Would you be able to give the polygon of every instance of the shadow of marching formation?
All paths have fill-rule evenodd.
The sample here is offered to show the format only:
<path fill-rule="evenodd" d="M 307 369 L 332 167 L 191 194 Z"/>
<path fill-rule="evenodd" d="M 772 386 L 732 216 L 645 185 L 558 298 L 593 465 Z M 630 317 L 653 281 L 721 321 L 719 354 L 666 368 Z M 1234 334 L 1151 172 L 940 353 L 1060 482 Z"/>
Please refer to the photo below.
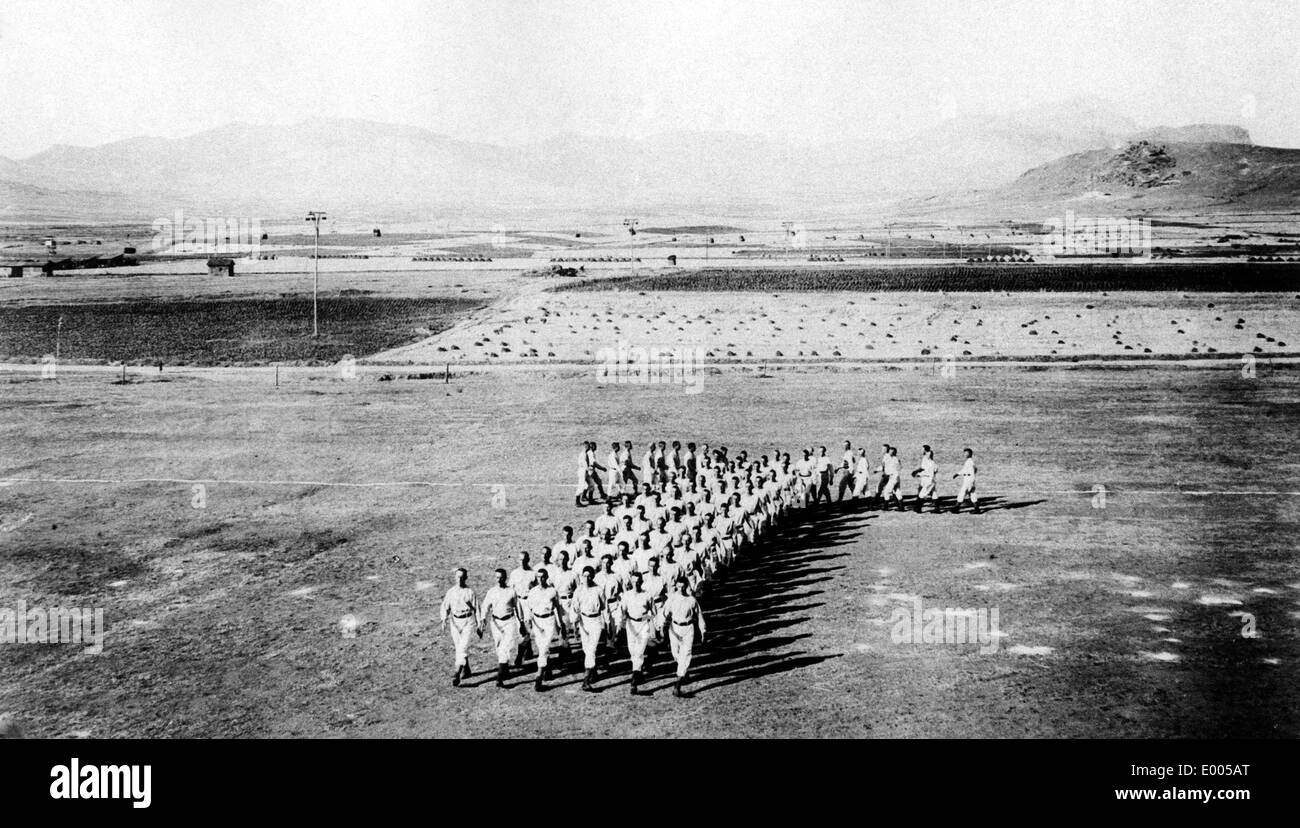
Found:
<path fill-rule="evenodd" d="M 770 531 L 756 544 L 738 555 L 732 566 L 709 581 L 699 595 L 707 626 L 704 642 L 696 644 L 685 689 L 692 694 L 816 664 L 840 654 L 814 655 L 796 647 L 812 633 L 798 630 L 811 620 L 810 612 L 823 605 L 821 584 L 832 579 L 833 573 L 846 567 L 831 563 L 849 553 L 833 549 L 853 542 L 873 516 L 862 509 L 862 500 L 800 510 L 796 521 Z M 604 641 L 598 663 L 597 692 L 619 688 L 628 691 L 632 668 L 621 633 L 614 647 Z M 677 669 L 666 640 L 648 650 L 640 694 L 649 695 L 671 688 Z M 560 648 L 551 650 L 552 679 L 546 683 L 547 689 L 558 689 L 582 683 L 582 653 L 574 635 L 571 654 Z M 514 667 L 505 687 L 531 686 L 535 673 L 535 660 L 527 660 L 522 671 Z M 495 673 L 479 672 L 474 680 L 461 686 L 483 686 L 495 682 Z"/>
<path fill-rule="evenodd" d="M 943 496 L 922 503 L 922 514 L 942 513 L 974 514 L 973 508 L 968 501 L 957 512 L 957 500 L 955 496 Z M 1038 505 L 1047 501 L 1045 499 L 1018 501 L 1012 501 L 996 496 L 984 496 L 979 499 L 979 511 L 983 512 L 1018 509 Z M 856 508 L 863 508 L 875 511 L 895 512 L 899 510 L 897 503 L 891 503 L 889 508 L 882 509 L 877 500 L 864 498 L 855 500 L 833 501 L 833 505 L 840 507 L 848 507 L 851 503 Z M 916 512 L 917 503 L 914 496 L 909 496 L 904 499 L 901 511 Z M 822 507 L 827 506 L 826 502 L 822 501 Z"/>
<path fill-rule="evenodd" d="M 849 554 L 835 549 L 853 542 L 879 511 L 875 502 L 864 497 L 801 508 L 795 521 L 770 531 L 758 543 L 739 554 L 731 567 L 712 578 L 699 595 L 707 626 L 704 643 L 696 642 L 685 689 L 693 695 L 749 680 L 811 666 L 843 654 L 815 655 L 797 647 L 813 633 L 800 630 L 812 619 L 811 612 L 824 605 L 820 586 L 846 567 L 832 562 Z M 622 633 L 613 644 L 605 638 L 599 654 L 596 692 L 629 687 L 632 668 Z M 672 689 L 676 668 L 666 640 L 647 649 L 641 695 Z M 582 684 L 583 655 L 574 633 L 569 653 L 563 647 L 551 649 L 552 678 L 545 683 L 548 691 Z M 529 658 L 522 669 L 512 667 L 507 689 L 532 685 L 536 670 L 535 660 Z M 1015 501 L 992 497 L 981 499 L 981 511 L 1010 510 L 1036 505 L 1044 500 Z M 495 683 L 495 673 L 479 672 L 475 680 L 462 685 L 474 687 Z M 940 512 L 951 513 L 956 498 L 940 498 Z M 914 502 L 908 499 L 903 512 L 913 512 Z M 925 515 L 934 507 L 927 503 Z"/>

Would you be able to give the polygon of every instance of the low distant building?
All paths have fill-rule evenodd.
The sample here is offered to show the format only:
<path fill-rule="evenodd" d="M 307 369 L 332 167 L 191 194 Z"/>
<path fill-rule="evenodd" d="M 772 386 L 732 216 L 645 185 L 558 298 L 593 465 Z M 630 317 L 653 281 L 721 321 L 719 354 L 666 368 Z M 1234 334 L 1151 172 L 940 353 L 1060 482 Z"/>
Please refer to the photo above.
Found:
<path fill-rule="evenodd" d="M 235 263 L 233 259 L 226 257 L 212 257 L 207 260 L 208 276 L 222 276 L 231 277 L 235 276 Z"/>

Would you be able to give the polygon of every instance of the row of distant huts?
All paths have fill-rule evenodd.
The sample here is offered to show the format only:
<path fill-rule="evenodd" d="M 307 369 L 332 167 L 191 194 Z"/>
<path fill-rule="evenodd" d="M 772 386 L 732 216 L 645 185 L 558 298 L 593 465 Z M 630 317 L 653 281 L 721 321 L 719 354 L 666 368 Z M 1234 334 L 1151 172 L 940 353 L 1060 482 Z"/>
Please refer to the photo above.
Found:
<path fill-rule="evenodd" d="M 96 269 L 137 265 L 139 260 L 124 253 L 110 256 L 72 257 L 47 260 L 43 262 L 29 262 L 8 265 L 10 278 L 19 278 L 29 275 L 37 275 L 52 276 L 59 272 L 86 269 Z"/>
<path fill-rule="evenodd" d="M 114 256 L 53 259 L 42 262 L 31 262 L 8 265 L 8 274 L 10 278 L 39 275 L 44 276 L 71 275 L 70 271 L 81 270 L 133 266 L 139 263 L 135 257 L 123 253 Z M 210 257 L 207 262 L 209 275 L 235 276 L 235 260 L 228 257 Z"/>

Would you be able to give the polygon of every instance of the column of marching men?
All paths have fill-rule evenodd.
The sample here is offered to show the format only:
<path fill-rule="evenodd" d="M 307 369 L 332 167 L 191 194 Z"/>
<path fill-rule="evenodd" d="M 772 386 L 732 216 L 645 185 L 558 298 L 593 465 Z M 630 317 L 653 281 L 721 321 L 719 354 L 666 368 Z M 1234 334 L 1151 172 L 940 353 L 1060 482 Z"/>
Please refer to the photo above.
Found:
<path fill-rule="evenodd" d="M 724 447 L 653 443 L 637 464 L 631 441 L 613 444 L 604 466 L 597 461 L 595 442 L 584 443 L 576 502 L 581 506 L 603 504 L 605 513 L 575 529 L 566 525 L 559 540 L 541 548 L 538 561 L 526 550 L 513 570 L 495 569 L 495 583 L 479 601 L 464 568 L 456 570 L 456 584 L 445 594 L 439 614 L 452 637 L 456 660 L 453 686 L 470 675 L 469 648 L 473 637 L 490 630 L 497 661 L 496 685 L 503 686 L 512 664 L 518 669 L 529 652 L 536 657 L 535 689 L 541 691 L 551 676 L 557 648 L 571 659 L 575 636 L 583 654 L 583 690 L 594 692 L 600 658 L 613 656 L 621 637 L 631 662 L 631 694 L 641 693 L 648 658 L 666 642 L 677 669 L 673 694 L 681 698 L 695 644 L 703 641 L 706 625 L 700 598 L 721 575 L 793 511 L 837 497 L 868 498 L 883 508 L 903 509 L 897 448 L 885 445 L 874 471 L 880 475 L 874 499 L 868 497 L 871 468 L 864 448 L 855 453 L 848 441 L 837 465 L 823 447 L 806 449 L 797 464 L 779 450 L 752 459 L 744 450 L 732 457 Z M 918 480 L 915 510 L 928 500 L 938 512 L 935 488 L 937 469 L 930 447 L 924 445 L 918 468 L 911 473 Z M 953 477 L 962 479 L 956 510 L 968 499 L 977 514 L 973 452 L 966 448 L 964 465 Z"/>
<path fill-rule="evenodd" d="M 508 677 L 511 664 L 520 668 L 528 650 L 536 657 L 535 689 L 541 690 L 551 675 L 557 649 L 571 656 L 575 637 L 583 655 L 583 690 L 595 691 L 598 663 L 622 642 L 631 661 L 631 693 L 641 693 L 647 662 L 665 643 L 677 668 L 673 695 L 686 696 L 683 688 L 695 645 L 703 640 L 707 623 L 699 600 L 718 577 L 796 507 L 808 500 L 808 482 L 791 470 L 788 459 L 774 462 L 767 456 L 752 460 L 744 451 L 731 458 L 725 448 L 696 450 L 694 443 L 671 469 L 661 442 L 641 465 L 620 463 L 604 502 L 604 514 L 583 524 L 578 532 L 566 525 L 556 543 L 541 548 L 539 561 L 524 551 L 514 571 L 495 570 L 495 584 L 479 602 L 462 568 L 442 602 L 441 615 L 457 651 L 453 685 L 469 675 L 468 650 L 473 637 L 490 630 L 497 658 L 497 686 Z M 631 457 L 631 442 L 617 449 L 618 455 Z"/>

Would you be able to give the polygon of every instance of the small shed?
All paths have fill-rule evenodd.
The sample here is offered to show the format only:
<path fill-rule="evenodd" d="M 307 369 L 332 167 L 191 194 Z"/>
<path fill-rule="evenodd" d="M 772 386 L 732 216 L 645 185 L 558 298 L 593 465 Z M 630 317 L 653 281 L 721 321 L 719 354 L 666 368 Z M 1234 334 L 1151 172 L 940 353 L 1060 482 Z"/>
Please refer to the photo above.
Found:
<path fill-rule="evenodd" d="M 231 277 L 235 276 L 235 263 L 233 259 L 226 257 L 212 257 L 207 260 L 208 272 L 209 276 L 224 276 Z"/>

